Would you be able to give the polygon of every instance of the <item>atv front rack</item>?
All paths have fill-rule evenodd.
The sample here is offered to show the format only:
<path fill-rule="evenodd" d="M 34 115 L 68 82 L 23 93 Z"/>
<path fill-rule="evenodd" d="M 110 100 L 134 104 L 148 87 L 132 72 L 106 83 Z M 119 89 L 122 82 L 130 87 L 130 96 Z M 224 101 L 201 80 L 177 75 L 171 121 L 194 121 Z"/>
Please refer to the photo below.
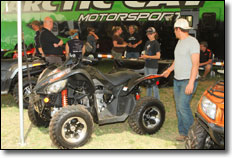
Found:
<path fill-rule="evenodd" d="M 217 86 L 223 86 L 224 88 L 224 81 L 220 81 L 216 82 L 209 90 L 207 90 L 210 95 L 211 93 L 211 95 L 221 99 L 224 99 L 224 97 L 220 96 L 215 94 L 214 92 L 224 93 L 224 91 L 216 89 L 214 88 Z"/>

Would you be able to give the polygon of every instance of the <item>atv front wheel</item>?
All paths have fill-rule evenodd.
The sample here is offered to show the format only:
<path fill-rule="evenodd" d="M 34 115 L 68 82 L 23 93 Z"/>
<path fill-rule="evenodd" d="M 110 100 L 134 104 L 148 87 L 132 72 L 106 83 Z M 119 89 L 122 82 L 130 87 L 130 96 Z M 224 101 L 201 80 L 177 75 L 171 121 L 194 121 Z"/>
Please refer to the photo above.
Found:
<path fill-rule="evenodd" d="M 28 78 L 24 78 L 23 81 L 23 104 L 24 108 L 28 108 L 29 104 L 29 95 L 31 94 L 30 83 L 32 84 L 32 88 L 36 85 L 37 79 L 35 77 L 31 77 L 31 79 L 29 82 Z M 19 104 L 18 87 L 18 81 L 17 84 L 15 84 L 13 91 L 13 96 L 17 104 L 18 102 Z"/>
<path fill-rule="evenodd" d="M 49 123 L 49 121 L 46 121 L 42 118 L 41 118 L 37 112 L 36 110 L 35 112 L 34 106 L 33 104 L 29 104 L 28 109 L 28 116 L 32 124 L 38 127 L 44 126 L 42 127 L 48 127 Z"/>
<path fill-rule="evenodd" d="M 128 122 L 133 131 L 139 134 L 153 134 L 157 132 L 162 126 L 164 122 L 165 118 L 165 109 L 163 104 L 158 100 L 152 97 L 145 97 L 138 100 L 135 108 L 133 112 L 129 117 Z"/>
<path fill-rule="evenodd" d="M 67 149 L 79 147 L 87 143 L 91 136 L 93 129 L 93 120 L 91 115 L 83 106 L 79 105 L 74 105 L 63 108 L 54 115 L 51 120 L 49 127 L 49 131 L 50 137 L 54 145 L 58 146 L 56 147 Z"/>
<path fill-rule="evenodd" d="M 207 132 L 197 120 L 195 120 L 194 123 L 189 130 L 187 140 L 186 138 L 185 147 L 187 149 L 204 149 L 206 139 L 207 135 Z"/>

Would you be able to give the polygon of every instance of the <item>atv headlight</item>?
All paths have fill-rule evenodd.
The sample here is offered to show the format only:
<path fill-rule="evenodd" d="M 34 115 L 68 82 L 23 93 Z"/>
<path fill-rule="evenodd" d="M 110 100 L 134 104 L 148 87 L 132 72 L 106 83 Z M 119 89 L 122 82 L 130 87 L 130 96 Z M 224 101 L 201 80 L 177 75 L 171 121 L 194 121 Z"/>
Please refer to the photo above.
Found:
<path fill-rule="evenodd" d="M 67 82 L 67 78 L 66 80 L 62 80 L 54 83 L 48 86 L 47 88 L 47 92 L 48 94 L 55 93 L 56 93 L 62 90 L 65 86 Z"/>
<path fill-rule="evenodd" d="M 216 113 L 216 104 L 213 103 L 208 99 L 204 96 L 203 96 L 201 104 L 202 109 L 205 114 L 212 119 L 215 119 Z"/>

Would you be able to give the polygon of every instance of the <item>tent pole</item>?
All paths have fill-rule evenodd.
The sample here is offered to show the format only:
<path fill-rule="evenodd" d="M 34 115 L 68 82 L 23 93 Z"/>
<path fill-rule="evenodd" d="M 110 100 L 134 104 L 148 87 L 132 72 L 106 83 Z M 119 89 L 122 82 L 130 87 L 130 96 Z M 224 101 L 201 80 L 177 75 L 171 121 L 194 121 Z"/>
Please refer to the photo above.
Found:
<path fill-rule="evenodd" d="M 18 37 L 18 81 L 19 85 L 18 89 L 19 95 L 19 103 L 20 121 L 20 145 L 23 146 L 25 145 L 24 138 L 24 125 L 23 108 L 23 94 L 22 77 L 22 33 L 21 10 L 21 1 L 17 1 L 17 19 Z"/>

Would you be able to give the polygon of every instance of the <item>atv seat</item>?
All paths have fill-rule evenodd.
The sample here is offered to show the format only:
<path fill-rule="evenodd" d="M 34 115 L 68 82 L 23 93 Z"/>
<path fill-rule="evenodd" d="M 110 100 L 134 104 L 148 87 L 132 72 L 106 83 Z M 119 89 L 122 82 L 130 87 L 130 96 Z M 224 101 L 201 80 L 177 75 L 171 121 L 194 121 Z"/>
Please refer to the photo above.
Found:
<path fill-rule="evenodd" d="M 113 85 L 116 86 L 117 86 L 126 82 L 129 80 L 134 78 L 135 79 L 139 78 L 140 76 L 141 75 L 137 73 L 132 71 L 119 71 L 121 72 L 117 72 L 112 74 L 102 74 L 101 72 L 102 77 Z"/>

